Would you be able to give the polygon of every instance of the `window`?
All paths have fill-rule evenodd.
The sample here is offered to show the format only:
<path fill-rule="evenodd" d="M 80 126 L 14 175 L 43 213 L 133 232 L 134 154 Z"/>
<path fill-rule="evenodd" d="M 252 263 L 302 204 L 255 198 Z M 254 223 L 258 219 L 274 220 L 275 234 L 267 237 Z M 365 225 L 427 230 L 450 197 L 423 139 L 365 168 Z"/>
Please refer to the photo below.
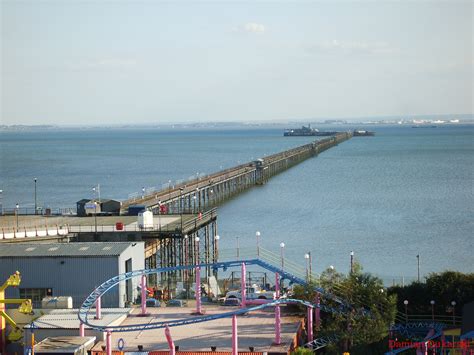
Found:
<path fill-rule="evenodd" d="M 44 297 L 53 295 L 52 289 L 50 288 L 19 288 L 20 298 L 23 299 L 31 299 L 34 308 L 41 308 L 41 302 Z"/>

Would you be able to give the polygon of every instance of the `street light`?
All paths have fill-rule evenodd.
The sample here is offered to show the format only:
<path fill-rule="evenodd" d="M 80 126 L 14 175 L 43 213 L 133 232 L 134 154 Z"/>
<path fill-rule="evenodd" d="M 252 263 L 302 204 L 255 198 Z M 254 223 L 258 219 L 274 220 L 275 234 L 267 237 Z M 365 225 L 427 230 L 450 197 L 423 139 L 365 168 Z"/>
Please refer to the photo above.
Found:
<path fill-rule="evenodd" d="M 144 199 L 145 195 L 145 187 L 142 187 L 142 199 Z"/>
<path fill-rule="evenodd" d="M 432 321 L 434 324 L 434 309 L 435 301 L 433 300 L 430 301 L 432 313 Z"/>
<path fill-rule="evenodd" d="M 97 238 L 97 203 L 98 205 L 97 201 L 94 201 L 94 206 L 95 214 L 94 212 L 95 226 L 95 235 Z"/>
<path fill-rule="evenodd" d="M 195 238 L 196 246 L 196 261 L 197 261 L 196 265 L 198 265 L 200 262 L 200 257 L 199 253 L 200 255 L 199 244 L 200 239 L 197 235 Z"/>
<path fill-rule="evenodd" d="M 19 202 L 18 204 L 17 202 L 15 211 L 16 217 L 16 230 L 18 233 L 19 229 L 19 222 L 18 218 L 19 212 Z"/>
<path fill-rule="evenodd" d="M 34 181 L 34 193 L 35 209 L 35 213 L 34 213 L 36 216 L 37 212 L 37 179 L 35 176 Z"/>
<path fill-rule="evenodd" d="M 236 255 L 238 259 L 240 256 L 240 250 L 239 237 L 236 237 Z"/>
<path fill-rule="evenodd" d="M 184 188 L 182 187 L 179 188 L 180 192 L 180 203 L 179 203 L 181 226 L 181 232 L 182 234 L 183 220 L 183 204 L 182 195 Z"/>
<path fill-rule="evenodd" d="M 417 270 L 418 282 L 420 282 L 420 256 L 421 255 L 417 254 Z"/>
<path fill-rule="evenodd" d="M 350 271 L 352 275 L 353 272 L 353 265 L 354 251 L 351 251 L 350 254 Z"/>
<path fill-rule="evenodd" d="M 198 187 L 196 189 L 196 195 L 194 196 L 198 197 L 198 211 L 196 212 L 200 212 L 201 208 L 201 200 L 199 191 L 200 191 Z"/>
<path fill-rule="evenodd" d="M 280 245 L 281 262 L 281 266 L 283 270 L 284 267 L 284 251 L 285 243 L 283 242 L 281 242 Z"/>
<path fill-rule="evenodd" d="M 305 260 L 306 258 L 307 264 L 306 268 L 308 283 L 311 279 L 312 271 L 312 260 L 311 251 L 308 251 L 304 256 Z"/>
<path fill-rule="evenodd" d="M 2 198 L 3 194 L 3 190 L 0 190 L 0 215 L 3 215 L 3 203 Z"/>
<path fill-rule="evenodd" d="M 404 300 L 404 302 L 403 302 L 405 306 L 405 310 L 406 324 L 408 321 L 408 317 L 407 310 L 408 302 L 409 304 L 408 300 Z"/>
<path fill-rule="evenodd" d="M 260 251 L 259 238 L 261 234 L 260 231 L 256 231 L 255 235 L 256 233 L 257 247 L 257 256 L 260 256 Z"/>

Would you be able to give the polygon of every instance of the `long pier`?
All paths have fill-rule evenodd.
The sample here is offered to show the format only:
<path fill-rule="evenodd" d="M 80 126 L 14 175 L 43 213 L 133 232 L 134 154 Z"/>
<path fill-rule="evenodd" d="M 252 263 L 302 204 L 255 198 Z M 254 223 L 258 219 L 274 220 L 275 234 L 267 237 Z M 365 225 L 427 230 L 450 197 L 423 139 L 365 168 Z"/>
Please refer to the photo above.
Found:
<path fill-rule="evenodd" d="M 181 184 L 170 187 L 166 189 L 136 198 L 130 199 L 122 202 L 121 213 L 126 214 L 128 207 L 132 205 L 143 205 L 155 214 L 165 213 L 199 213 L 219 204 L 237 194 L 251 187 L 264 184 L 271 177 L 283 171 L 340 143 L 352 138 L 353 132 L 339 132 L 333 136 L 281 152 L 218 172 Z"/>

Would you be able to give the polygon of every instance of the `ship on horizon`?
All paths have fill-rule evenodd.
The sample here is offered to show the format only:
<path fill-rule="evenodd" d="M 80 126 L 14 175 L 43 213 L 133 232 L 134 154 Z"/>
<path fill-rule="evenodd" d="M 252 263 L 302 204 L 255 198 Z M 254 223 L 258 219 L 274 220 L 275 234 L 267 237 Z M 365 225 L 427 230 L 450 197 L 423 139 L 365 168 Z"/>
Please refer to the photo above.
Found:
<path fill-rule="evenodd" d="M 310 124 L 307 125 L 309 126 L 302 126 L 302 128 L 290 129 L 285 129 L 283 136 L 332 136 L 338 133 L 337 131 L 320 131 L 317 129 L 313 128 L 312 129 Z"/>

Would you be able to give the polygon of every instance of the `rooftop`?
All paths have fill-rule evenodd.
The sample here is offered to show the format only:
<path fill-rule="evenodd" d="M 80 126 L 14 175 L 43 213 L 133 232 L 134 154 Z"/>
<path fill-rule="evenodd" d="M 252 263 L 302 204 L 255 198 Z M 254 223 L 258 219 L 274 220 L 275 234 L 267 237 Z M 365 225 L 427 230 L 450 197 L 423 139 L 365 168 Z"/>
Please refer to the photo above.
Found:
<path fill-rule="evenodd" d="M 258 352 L 287 353 L 296 335 L 301 324 L 302 317 L 285 314 L 283 305 L 282 310 L 281 345 L 273 345 L 275 333 L 275 317 L 273 309 L 254 312 L 237 317 L 238 329 L 238 344 L 240 351 L 248 351 L 251 346 Z M 180 351 L 198 351 L 209 352 L 212 346 L 216 346 L 216 352 L 231 351 L 232 325 L 232 318 L 224 318 L 211 321 L 169 328 L 175 345 L 180 347 Z M 124 351 L 137 351 L 138 345 L 142 345 L 145 351 L 165 351 L 169 350 L 167 341 L 165 336 L 164 329 L 155 329 L 153 330 L 139 331 L 120 333 L 112 333 L 112 344 L 117 344 L 118 339 L 123 338 L 125 346 Z M 161 307 L 159 308 L 147 308 L 148 316 L 140 317 L 135 316 L 140 313 L 140 309 L 134 309 L 131 315 L 121 325 L 136 324 L 146 324 L 159 321 L 193 318 L 191 307 L 178 308 L 172 307 Z M 214 306 L 205 307 L 206 315 L 228 312 L 232 310 L 232 307 Z M 101 345 L 106 345 L 102 342 L 98 342 L 93 350 L 101 351 Z"/>
<path fill-rule="evenodd" d="M 89 242 L 87 243 L 50 243 L 46 244 L 36 243 L 10 243 L 2 244 L 0 251 L 0 258 L 21 257 L 44 257 L 59 256 L 63 257 L 68 256 L 74 257 L 83 256 L 117 256 L 123 253 L 128 248 L 139 242 Z"/>
<path fill-rule="evenodd" d="M 61 337 L 53 337 L 47 338 L 35 345 L 35 353 L 58 353 L 56 354 L 73 353 L 80 349 L 90 349 L 94 343 L 95 337 L 64 336 L 63 336 Z"/>
<path fill-rule="evenodd" d="M 78 309 L 58 309 L 50 311 L 51 313 L 42 316 L 35 320 L 33 328 L 38 329 L 79 329 L 80 322 L 78 318 Z M 129 308 L 104 308 L 102 311 L 102 318 L 99 320 L 94 320 L 95 312 L 90 312 L 90 319 L 92 324 L 104 326 L 119 325 L 132 310 Z M 32 324 L 28 324 L 25 328 L 32 328 Z M 86 324 L 85 329 L 91 328 Z"/>

